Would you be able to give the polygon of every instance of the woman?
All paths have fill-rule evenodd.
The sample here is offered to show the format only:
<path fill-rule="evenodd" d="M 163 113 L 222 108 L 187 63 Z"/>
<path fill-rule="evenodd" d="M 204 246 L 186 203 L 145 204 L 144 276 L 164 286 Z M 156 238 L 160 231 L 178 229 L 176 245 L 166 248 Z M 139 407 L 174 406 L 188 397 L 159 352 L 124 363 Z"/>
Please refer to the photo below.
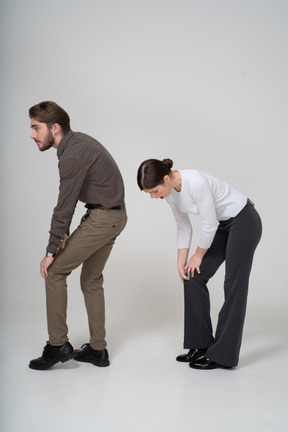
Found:
<path fill-rule="evenodd" d="M 241 193 L 226 183 L 206 173 L 195 170 L 172 170 L 173 162 L 169 159 L 160 160 L 148 159 L 139 166 L 137 179 L 140 190 L 150 194 L 151 198 L 165 198 L 172 210 L 177 223 L 178 263 L 178 271 L 184 286 L 185 315 L 184 324 L 184 348 L 190 351 L 186 354 L 179 355 L 176 360 L 182 362 L 188 362 L 193 369 L 233 368 L 238 364 L 246 307 L 249 277 L 255 249 L 261 237 L 262 229 L 261 220 L 251 201 Z M 224 289 L 225 300 L 219 315 L 215 336 L 213 334 L 210 312 L 210 303 L 207 283 L 224 261 L 226 262 Z M 202 221 L 202 229 L 197 248 L 193 255 L 188 259 L 192 236 L 192 228 L 188 214 L 199 214 Z"/>

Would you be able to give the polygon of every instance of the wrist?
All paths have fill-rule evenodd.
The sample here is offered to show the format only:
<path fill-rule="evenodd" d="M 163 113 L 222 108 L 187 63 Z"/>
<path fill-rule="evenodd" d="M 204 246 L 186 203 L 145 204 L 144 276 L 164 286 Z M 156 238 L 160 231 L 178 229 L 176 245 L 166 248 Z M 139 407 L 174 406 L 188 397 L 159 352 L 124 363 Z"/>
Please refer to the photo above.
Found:
<path fill-rule="evenodd" d="M 208 249 L 205 249 L 201 248 L 198 246 L 196 250 L 194 255 L 197 256 L 197 257 L 202 259 L 206 253 Z"/>
<path fill-rule="evenodd" d="M 50 257 L 54 258 L 56 255 L 56 253 L 48 252 L 46 252 L 46 257 Z"/>

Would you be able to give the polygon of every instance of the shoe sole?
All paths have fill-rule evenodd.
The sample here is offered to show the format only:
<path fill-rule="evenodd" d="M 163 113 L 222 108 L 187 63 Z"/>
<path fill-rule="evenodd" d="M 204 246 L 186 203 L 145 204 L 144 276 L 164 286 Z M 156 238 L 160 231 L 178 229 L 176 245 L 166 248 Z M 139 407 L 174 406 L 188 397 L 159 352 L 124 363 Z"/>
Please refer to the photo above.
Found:
<path fill-rule="evenodd" d="M 81 362 L 90 363 L 96 366 L 101 367 L 107 367 L 111 364 L 110 363 L 109 361 L 105 362 L 97 362 L 92 360 L 80 359 L 74 358 L 75 361 Z"/>
<path fill-rule="evenodd" d="M 190 364 L 189 366 L 193 369 L 198 370 L 212 370 L 219 369 L 232 370 L 233 368 L 231 367 L 227 367 L 220 365 L 213 367 L 198 367 Z"/>
<path fill-rule="evenodd" d="M 233 369 L 233 367 L 229 367 L 218 364 L 215 365 L 211 367 L 207 366 L 208 367 L 199 366 L 192 363 L 194 362 L 190 362 L 189 366 L 193 369 L 198 370 L 210 370 L 221 369 L 225 369 L 229 370 Z"/>
<path fill-rule="evenodd" d="M 48 366 L 44 367 L 36 367 L 30 364 L 29 363 L 29 368 L 36 370 L 44 370 L 48 369 L 56 364 L 60 362 L 63 363 L 68 361 L 74 358 L 76 354 L 73 352 L 69 354 L 49 364 Z"/>

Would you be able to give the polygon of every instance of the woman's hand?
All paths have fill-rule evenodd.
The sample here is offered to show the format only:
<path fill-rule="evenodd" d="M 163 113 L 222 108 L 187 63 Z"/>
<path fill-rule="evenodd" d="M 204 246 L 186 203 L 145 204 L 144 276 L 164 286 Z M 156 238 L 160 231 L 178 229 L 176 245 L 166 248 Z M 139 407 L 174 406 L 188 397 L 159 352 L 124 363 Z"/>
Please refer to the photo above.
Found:
<path fill-rule="evenodd" d="M 183 283 L 184 280 L 189 280 L 189 278 L 186 274 L 185 267 L 183 266 L 179 266 L 179 263 L 178 265 L 178 270 L 181 281 Z"/>
<path fill-rule="evenodd" d="M 178 249 L 178 256 L 177 265 L 180 278 L 182 283 L 183 283 L 184 279 L 187 280 L 190 278 L 186 276 L 185 267 L 187 261 L 189 250 L 187 249 Z"/>
<path fill-rule="evenodd" d="M 186 265 L 185 265 L 184 269 L 186 276 L 187 274 L 187 279 L 190 279 L 190 277 L 194 277 L 195 273 L 196 270 L 199 275 L 201 272 L 200 267 L 204 256 L 208 249 L 203 249 L 199 247 L 197 247 L 195 254 L 191 257 Z"/>
<path fill-rule="evenodd" d="M 201 262 L 202 264 L 202 259 L 201 257 L 194 254 L 190 259 L 186 265 L 184 269 L 184 270 L 188 277 L 186 278 L 189 279 L 190 279 L 190 275 L 192 277 L 194 277 L 195 271 L 196 270 L 199 275 L 201 273 L 200 268 Z"/>

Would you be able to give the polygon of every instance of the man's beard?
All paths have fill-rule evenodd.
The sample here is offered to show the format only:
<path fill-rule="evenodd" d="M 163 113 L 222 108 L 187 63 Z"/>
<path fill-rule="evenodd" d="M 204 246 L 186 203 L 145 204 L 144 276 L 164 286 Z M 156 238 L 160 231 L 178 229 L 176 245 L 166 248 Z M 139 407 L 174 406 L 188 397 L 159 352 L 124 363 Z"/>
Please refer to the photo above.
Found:
<path fill-rule="evenodd" d="M 41 144 L 41 147 L 39 147 L 39 150 L 43 152 L 51 148 L 54 144 L 55 143 L 51 130 L 49 130 L 47 134 L 47 135 L 44 140 Z"/>

